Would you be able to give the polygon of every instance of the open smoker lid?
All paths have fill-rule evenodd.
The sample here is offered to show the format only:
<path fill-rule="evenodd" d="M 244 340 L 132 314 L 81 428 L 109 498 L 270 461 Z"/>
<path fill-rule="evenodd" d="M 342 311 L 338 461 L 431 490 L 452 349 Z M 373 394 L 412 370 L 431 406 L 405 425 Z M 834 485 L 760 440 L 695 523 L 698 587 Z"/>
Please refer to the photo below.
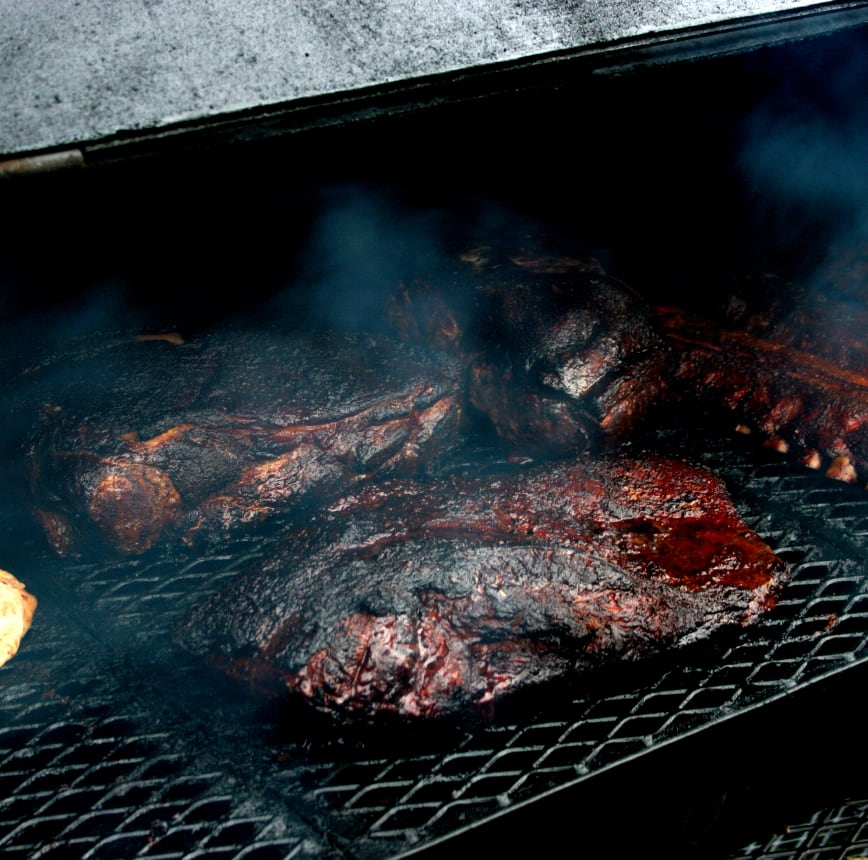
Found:
<path fill-rule="evenodd" d="M 195 10 L 177 2 L 109 4 L 93 0 L 70 7 L 60 3 L 15 5 L 4 0 L 4 73 L 0 86 L 5 119 L 0 128 L 0 170 L 4 173 L 50 169 L 188 145 L 193 141 L 260 137 L 463 98 L 516 87 L 516 75 L 564 60 L 580 59 L 598 71 L 695 54 L 712 55 L 798 38 L 865 20 L 866 4 L 858 2 L 808 2 L 804 0 L 697 0 L 666 4 L 645 0 L 628 4 L 613 0 L 526 0 L 516 3 L 408 3 L 397 0 L 373 5 L 343 2 L 274 4 L 222 3 Z"/>

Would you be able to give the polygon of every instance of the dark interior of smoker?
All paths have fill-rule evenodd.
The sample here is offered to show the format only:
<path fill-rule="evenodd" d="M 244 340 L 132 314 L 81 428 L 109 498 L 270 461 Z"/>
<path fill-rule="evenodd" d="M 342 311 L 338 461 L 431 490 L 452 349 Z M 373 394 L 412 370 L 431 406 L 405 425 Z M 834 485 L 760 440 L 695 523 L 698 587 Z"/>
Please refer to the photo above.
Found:
<path fill-rule="evenodd" d="M 484 85 L 460 82 L 425 105 L 258 140 L 196 140 L 195 145 L 129 153 L 84 170 L 5 182 L 0 267 L 4 373 L 10 380 L 37 356 L 61 354 L 66 339 L 104 331 L 179 331 L 187 338 L 218 324 L 332 324 L 358 328 L 377 325 L 378 291 L 474 244 L 492 242 L 597 258 L 611 272 L 660 302 L 694 306 L 771 272 L 782 285 L 809 277 L 868 223 L 866 206 L 868 31 L 863 25 L 725 55 L 599 69 L 587 62 L 555 62 Z M 663 744 L 516 809 L 497 810 L 480 822 L 460 818 L 429 844 L 376 841 L 317 807 L 304 756 L 358 761 L 383 755 L 432 757 L 465 728 L 415 727 L 399 737 L 350 732 L 327 737 L 319 724 L 276 730 L 274 713 L 234 709 L 235 690 L 209 678 L 198 688 L 173 689 L 171 666 L 152 670 L 189 721 L 142 709 L 139 715 L 156 728 L 183 724 L 172 744 L 224 754 L 236 748 L 232 727 L 206 741 L 203 735 L 225 717 L 245 725 L 244 761 L 229 763 L 237 805 L 253 794 L 302 820 L 312 834 L 304 850 L 358 857 L 462 847 L 500 850 L 529 835 L 542 849 L 564 838 L 579 856 L 661 849 L 669 856 L 726 856 L 820 807 L 865 795 L 866 750 L 860 691 L 867 669 L 860 660 L 822 680 Z M 1 436 L 8 486 L 2 517 L 3 568 L 39 567 L 46 613 L 87 631 L 87 600 L 70 580 L 75 565 L 58 572 L 29 516 L 15 480 L 20 428 L 12 423 Z M 800 471 L 793 481 L 855 512 L 847 523 L 850 558 L 866 562 L 868 513 L 861 492 Z M 791 478 L 791 467 L 724 435 L 709 442 L 720 462 L 739 461 L 742 476 L 762 469 Z M 134 649 L 126 651 L 121 628 L 101 631 L 91 646 L 117 652 L 124 713 L 139 694 Z M 40 716 L 22 719 L 11 698 L 0 712 L 0 740 L 35 732 Z M 646 681 L 661 665 L 595 680 L 607 692 Z M 17 826 L 7 814 L 0 834 L 11 856 L 34 856 L 34 840 L 9 838 Z M 686 430 L 685 448 L 702 451 L 709 428 L 700 422 Z M 541 725 L 557 721 L 559 690 L 539 706 Z M 256 856 L 285 856 L 288 846 L 272 836 Z M 87 700 L 91 654 L 82 657 L 81 697 Z M 224 848 L 205 856 L 238 856 L 246 838 Z M 141 846 L 115 842 L 112 856 L 132 856 Z M 115 706 L 108 697 L 99 718 L 104 726 Z M 172 827 L 155 818 L 153 841 Z M 818 503 L 808 513 L 822 522 L 828 510 Z M 14 793 L 24 767 L 5 781 Z M 716 660 L 700 649 L 690 660 Z"/>

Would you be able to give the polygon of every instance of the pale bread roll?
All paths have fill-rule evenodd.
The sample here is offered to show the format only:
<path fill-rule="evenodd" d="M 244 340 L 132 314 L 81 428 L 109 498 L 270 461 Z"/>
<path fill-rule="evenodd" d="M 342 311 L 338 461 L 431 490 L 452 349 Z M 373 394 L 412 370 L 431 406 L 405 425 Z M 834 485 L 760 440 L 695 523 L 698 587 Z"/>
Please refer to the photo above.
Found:
<path fill-rule="evenodd" d="M 0 666 L 10 659 L 17 651 L 23 637 L 29 628 L 37 603 L 36 598 L 25 590 L 25 586 L 7 571 L 0 570 Z"/>

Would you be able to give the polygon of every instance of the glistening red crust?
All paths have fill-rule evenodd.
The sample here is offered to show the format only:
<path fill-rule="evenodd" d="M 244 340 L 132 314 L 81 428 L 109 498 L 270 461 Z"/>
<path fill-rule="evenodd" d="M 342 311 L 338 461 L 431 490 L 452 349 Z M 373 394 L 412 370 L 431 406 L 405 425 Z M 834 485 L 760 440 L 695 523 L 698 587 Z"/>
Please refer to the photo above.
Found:
<path fill-rule="evenodd" d="M 749 624 L 773 606 L 787 567 L 739 517 L 721 481 L 705 470 L 674 460 L 654 457 L 546 465 L 517 473 L 428 483 L 396 481 L 364 486 L 319 514 L 269 559 L 194 611 L 180 632 L 183 643 L 264 692 L 300 695 L 320 709 L 370 717 L 384 713 L 410 717 L 438 717 L 466 710 L 488 710 L 506 694 L 615 660 L 634 660 L 700 639 L 725 626 Z"/>

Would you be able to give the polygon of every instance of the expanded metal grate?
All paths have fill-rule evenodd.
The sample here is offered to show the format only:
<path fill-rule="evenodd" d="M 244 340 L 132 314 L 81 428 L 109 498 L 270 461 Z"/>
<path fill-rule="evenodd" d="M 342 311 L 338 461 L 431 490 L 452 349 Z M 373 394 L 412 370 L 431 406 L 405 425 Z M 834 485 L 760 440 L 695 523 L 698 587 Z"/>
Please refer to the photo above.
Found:
<path fill-rule="evenodd" d="M 732 860 L 826 860 L 839 860 L 848 858 L 859 860 L 868 856 L 868 799 L 846 801 L 842 804 L 820 810 L 808 817 L 787 827 L 785 831 L 777 834 L 761 844 L 754 842 L 732 856 Z"/>
<path fill-rule="evenodd" d="M 227 679 L 214 675 L 173 643 L 171 629 L 186 609 L 264 551 L 260 541 L 243 542 L 224 553 L 198 558 L 180 554 L 100 565 L 60 562 L 24 547 L 16 572 L 41 600 L 35 622 L 18 656 L 0 670 L 0 854 L 5 857 L 269 858 L 315 856 L 379 857 L 411 852 L 659 748 L 868 660 L 868 494 L 751 451 L 703 439 L 701 459 L 726 479 L 746 519 L 792 566 L 793 576 L 776 609 L 755 627 L 664 659 L 563 690 L 490 726 L 427 728 L 388 738 L 302 724 L 286 726 Z M 785 857 L 787 841 L 782 837 L 778 847 L 743 857 Z"/>
<path fill-rule="evenodd" d="M 256 801 L 208 751 L 207 740 L 191 736 L 192 726 L 181 712 L 168 711 L 160 698 L 171 694 L 156 687 L 160 679 L 115 639 L 118 631 L 104 628 L 105 616 L 95 615 L 93 629 L 61 596 L 51 593 L 48 580 L 32 575 L 28 584 L 40 597 L 37 619 L 20 654 L 2 670 L 0 701 L 0 853 L 4 857 L 245 857 L 272 858 L 305 855 L 313 845 L 308 828 Z"/>

